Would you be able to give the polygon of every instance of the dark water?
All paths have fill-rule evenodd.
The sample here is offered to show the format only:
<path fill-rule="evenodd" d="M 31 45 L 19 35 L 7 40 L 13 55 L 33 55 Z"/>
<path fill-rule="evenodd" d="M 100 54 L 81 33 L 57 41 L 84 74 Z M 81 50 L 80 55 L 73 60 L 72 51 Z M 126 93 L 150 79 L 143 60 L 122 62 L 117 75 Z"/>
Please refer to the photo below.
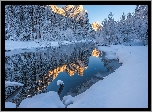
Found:
<path fill-rule="evenodd" d="M 91 77 L 95 74 L 99 72 L 105 72 L 107 70 L 104 66 L 104 64 L 100 58 L 98 57 L 91 56 L 87 58 L 89 58 L 88 66 L 85 67 L 87 67 L 83 72 L 81 75 L 77 73 L 77 72 L 70 76 L 70 74 L 69 74 L 64 71 L 58 74 L 58 76 L 48 85 L 47 90 L 48 91 L 54 91 L 58 92 L 59 88 L 58 84 L 57 86 L 57 81 L 60 80 L 62 80 L 64 83 L 64 87 L 62 91 L 60 96 L 63 97 L 70 89 L 75 87 L 85 82 L 90 79 L 91 79 Z"/>

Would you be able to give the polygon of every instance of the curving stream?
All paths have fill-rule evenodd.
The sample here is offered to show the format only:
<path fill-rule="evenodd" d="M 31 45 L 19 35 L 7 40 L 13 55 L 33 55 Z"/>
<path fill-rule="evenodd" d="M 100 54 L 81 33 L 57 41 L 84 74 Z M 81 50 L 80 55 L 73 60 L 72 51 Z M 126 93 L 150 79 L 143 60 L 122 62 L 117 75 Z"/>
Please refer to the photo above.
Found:
<path fill-rule="evenodd" d="M 13 51 L 5 52 L 5 80 L 8 81 L 13 81 L 23 83 L 24 85 L 22 89 L 17 96 L 15 95 L 13 99 L 9 100 L 15 103 L 18 105 L 24 99 L 28 97 L 31 97 L 37 94 L 44 93 L 50 91 L 56 91 L 56 93 L 59 89 L 59 86 L 57 86 L 57 80 L 61 80 L 64 82 L 64 86 L 63 90 L 60 95 L 61 99 L 64 95 L 70 94 L 74 96 L 75 95 L 82 93 L 84 91 L 78 91 L 77 87 L 83 85 L 90 80 L 95 77 L 96 74 L 98 74 L 98 79 L 100 80 L 105 76 L 109 74 L 108 67 L 105 61 L 102 57 L 102 52 L 98 51 L 95 45 L 96 44 L 89 42 L 91 43 L 81 43 L 59 46 L 61 47 L 49 47 L 38 49 L 17 51 L 17 50 Z M 10 95 L 12 98 L 12 94 L 17 90 L 17 87 L 9 87 L 5 88 L 5 99 L 9 99 Z M 91 81 L 86 87 L 86 89 L 90 87 Z M 117 61 L 114 63 L 118 63 L 118 60 L 114 60 Z M 72 91 L 74 90 L 75 92 Z"/>

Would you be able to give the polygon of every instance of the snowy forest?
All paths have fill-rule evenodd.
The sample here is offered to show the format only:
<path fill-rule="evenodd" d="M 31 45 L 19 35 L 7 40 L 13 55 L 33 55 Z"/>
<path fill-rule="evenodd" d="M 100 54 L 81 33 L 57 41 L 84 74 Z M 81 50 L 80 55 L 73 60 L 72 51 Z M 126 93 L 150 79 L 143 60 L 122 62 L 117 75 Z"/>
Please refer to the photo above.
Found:
<path fill-rule="evenodd" d="M 70 41 L 74 39 L 79 40 L 86 38 L 92 37 L 91 35 L 91 31 L 93 31 L 93 30 L 90 23 L 89 25 L 88 14 L 85 10 L 84 10 L 74 16 L 71 16 L 68 12 L 68 10 L 63 9 L 66 11 L 66 15 L 64 16 L 60 14 L 53 12 L 50 6 L 32 5 L 7 5 L 5 8 L 5 31 L 6 33 L 5 40 L 24 41 L 30 41 L 28 40 L 37 41 L 41 41 L 39 40 L 48 41 L 61 41 L 65 40 Z M 76 6 L 72 9 L 69 11 L 74 13 L 78 10 L 79 6 L 80 5 Z"/>
<path fill-rule="evenodd" d="M 83 8 L 83 5 L 65 5 L 60 8 L 56 5 L 5 5 L 5 83 L 5 108 L 147 108 L 148 106 L 148 28 L 148 8 L 150 9 L 148 5 L 134 5 L 133 12 L 123 13 L 118 21 L 114 20 L 114 12 L 108 12 L 106 17 L 101 23 L 95 22 L 90 24 L 89 17 L 89 12 Z M 126 5 L 127 11 L 130 6 Z M 120 6 L 114 6 L 114 8 L 118 8 Z M 107 8 L 111 7 L 109 4 Z"/>
<path fill-rule="evenodd" d="M 112 12 L 108 15 L 108 19 L 105 19 L 102 23 L 103 28 L 97 31 L 95 36 L 98 41 L 102 43 L 115 45 L 119 44 L 128 45 L 134 45 L 135 42 L 141 42 L 141 45 L 147 45 L 148 43 L 148 6 L 144 5 L 137 5 L 136 10 L 135 8 L 135 13 L 131 14 L 132 13 L 129 13 L 126 15 L 125 16 L 123 12 L 123 14 L 120 20 L 121 21 L 114 21 L 113 15 Z"/>
<path fill-rule="evenodd" d="M 129 13 L 126 15 L 123 14 L 120 20 L 116 21 L 114 20 L 112 12 L 110 12 L 110 13 L 106 19 L 101 23 L 99 28 L 95 31 L 94 31 L 88 18 L 88 12 L 85 10 L 80 11 L 79 10 L 80 6 L 78 5 L 72 8 L 67 7 L 69 6 L 62 7 L 62 10 L 64 10 L 65 14 L 60 14 L 53 11 L 55 7 L 51 7 L 48 5 L 6 5 L 5 8 L 5 40 L 22 41 L 34 41 L 38 42 L 45 41 L 62 41 L 66 40 L 67 41 L 87 39 L 94 39 L 99 43 L 105 45 L 115 45 L 119 44 L 128 45 L 137 45 L 134 43 L 139 43 L 139 41 L 141 45 L 147 45 L 148 43 L 148 6 L 146 5 L 137 5 L 134 13 Z"/>

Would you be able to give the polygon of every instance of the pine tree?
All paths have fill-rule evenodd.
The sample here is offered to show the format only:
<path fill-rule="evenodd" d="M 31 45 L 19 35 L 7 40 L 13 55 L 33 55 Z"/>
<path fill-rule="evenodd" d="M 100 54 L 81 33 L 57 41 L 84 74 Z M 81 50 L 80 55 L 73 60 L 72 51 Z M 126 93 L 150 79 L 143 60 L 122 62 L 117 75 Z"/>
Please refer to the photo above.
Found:
<path fill-rule="evenodd" d="M 134 27 L 136 34 L 136 38 L 141 41 L 143 45 L 147 45 L 148 43 L 148 6 L 146 5 L 137 5 L 136 10 L 135 8 L 134 23 Z"/>

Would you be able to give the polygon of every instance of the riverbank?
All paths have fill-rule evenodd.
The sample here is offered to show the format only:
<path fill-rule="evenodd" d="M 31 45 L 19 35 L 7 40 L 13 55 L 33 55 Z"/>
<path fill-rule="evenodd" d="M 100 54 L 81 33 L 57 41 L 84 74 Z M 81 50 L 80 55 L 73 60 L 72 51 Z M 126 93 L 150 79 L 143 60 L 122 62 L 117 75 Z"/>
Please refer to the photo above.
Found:
<path fill-rule="evenodd" d="M 36 41 L 38 42 L 34 41 L 15 41 L 5 40 L 5 56 L 13 56 L 11 55 L 27 52 L 36 52 L 36 51 L 44 48 L 44 49 L 48 47 L 55 48 L 61 47 L 64 46 L 73 44 L 84 43 L 89 42 L 87 43 L 93 42 L 94 44 L 94 41 L 92 40 L 88 40 L 72 41 L 59 41 L 61 42 L 55 41 L 48 41 L 40 42 Z"/>
<path fill-rule="evenodd" d="M 117 46 L 103 47 L 104 46 L 97 47 L 101 50 L 104 51 L 108 54 L 107 58 L 118 58 L 120 63 L 122 63 L 122 66 L 121 66 L 112 73 L 110 74 L 102 80 L 99 81 L 94 84 L 88 89 L 84 92 L 72 98 L 73 103 L 67 106 L 67 108 L 147 108 L 148 106 L 148 47 L 146 46 L 119 46 L 115 45 Z M 116 53 L 116 57 L 114 57 L 114 53 Z M 111 53 L 112 50 L 113 53 Z M 66 99 L 69 100 L 71 99 Z"/>
<path fill-rule="evenodd" d="M 106 77 L 104 77 L 104 80 L 100 80 L 92 85 L 91 87 L 84 92 L 74 97 L 64 97 L 64 102 L 60 101 L 59 97 L 56 92 L 52 92 L 55 94 L 51 96 L 46 96 L 47 92 L 42 95 L 38 95 L 36 96 L 37 98 L 29 98 L 27 101 L 30 103 L 25 103 L 20 105 L 20 108 L 29 108 L 32 99 L 32 104 L 38 106 L 39 104 L 39 108 L 46 108 L 46 105 L 50 105 L 48 106 L 55 105 L 52 107 L 57 108 L 64 108 L 64 105 L 61 104 L 66 103 L 67 105 L 68 103 L 67 108 L 148 108 L 148 46 L 121 46 L 115 45 L 117 46 L 104 47 L 102 46 L 97 48 L 106 53 L 105 57 L 108 59 L 114 59 L 118 58 L 119 59 L 119 63 L 122 63 L 122 66 L 121 66 L 112 73 L 110 74 Z M 54 102 L 45 102 L 43 97 L 47 98 L 46 99 L 50 98 L 51 99 L 56 98 L 56 100 L 51 100 Z M 37 100 L 40 96 L 42 100 Z M 60 104 L 60 106 L 57 105 Z"/>
<path fill-rule="evenodd" d="M 5 50 L 8 51 L 14 50 L 17 49 L 27 50 L 28 49 L 35 48 L 50 47 L 50 46 L 54 47 L 52 46 L 57 47 L 61 45 L 64 45 L 73 44 L 81 42 L 93 42 L 93 40 L 87 40 L 73 41 L 59 41 L 61 42 L 57 41 L 45 41 L 41 42 L 40 40 L 40 42 L 36 41 L 15 41 L 5 40 Z"/>

